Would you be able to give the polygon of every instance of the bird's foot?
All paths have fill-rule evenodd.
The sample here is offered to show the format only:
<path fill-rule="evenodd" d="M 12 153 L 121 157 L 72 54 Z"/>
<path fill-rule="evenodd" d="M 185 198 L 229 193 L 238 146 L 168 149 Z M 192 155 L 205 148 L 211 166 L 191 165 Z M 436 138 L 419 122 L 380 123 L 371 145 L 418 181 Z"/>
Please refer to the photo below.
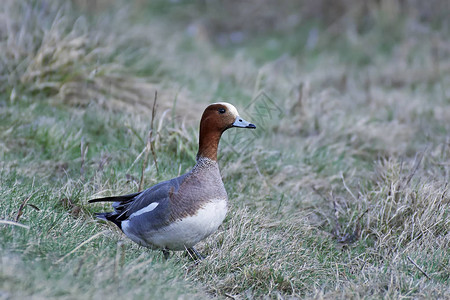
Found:
<path fill-rule="evenodd" d="M 191 247 L 186 249 L 187 251 L 187 256 L 188 256 L 193 260 L 197 262 L 202 260 L 206 258 L 195 249 L 196 248 Z"/>
<path fill-rule="evenodd" d="M 169 258 L 170 254 L 169 250 L 165 249 L 162 249 L 163 255 L 164 255 L 164 259 L 167 260 Z"/>

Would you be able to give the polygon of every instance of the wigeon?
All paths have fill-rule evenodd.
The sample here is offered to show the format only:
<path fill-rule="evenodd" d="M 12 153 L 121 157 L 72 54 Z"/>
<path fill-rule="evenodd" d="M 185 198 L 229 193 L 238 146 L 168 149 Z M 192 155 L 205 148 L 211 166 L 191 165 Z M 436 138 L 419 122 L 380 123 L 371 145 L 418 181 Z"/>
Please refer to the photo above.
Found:
<path fill-rule="evenodd" d="M 199 145 L 195 166 L 187 173 L 178 177 L 157 184 L 141 192 L 120 196 L 109 197 L 89 200 L 90 203 L 99 202 L 112 202 L 113 212 L 96 213 L 96 217 L 100 219 L 113 222 L 123 231 L 125 235 L 138 244 L 153 249 L 161 249 L 167 259 L 170 250 L 187 250 L 190 256 L 197 260 L 203 257 L 193 248 L 196 244 L 216 231 L 226 216 L 228 196 L 221 177 L 217 160 L 218 145 L 222 134 L 225 130 L 233 127 L 254 129 L 256 126 L 242 119 L 233 105 L 223 102 L 210 104 L 203 113 L 200 124 Z"/>

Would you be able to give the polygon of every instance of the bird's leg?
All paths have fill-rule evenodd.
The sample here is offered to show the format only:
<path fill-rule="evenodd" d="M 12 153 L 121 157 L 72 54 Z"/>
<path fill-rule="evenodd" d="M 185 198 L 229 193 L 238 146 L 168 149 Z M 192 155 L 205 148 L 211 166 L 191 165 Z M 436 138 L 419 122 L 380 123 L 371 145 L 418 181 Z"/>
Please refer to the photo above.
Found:
<path fill-rule="evenodd" d="M 163 256 L 164 254 L 164 259 L 167 260 L 169 258 L 170 254 L 169 250 L 168 250 L 164 248 L 163 250 L 162 248 Z"/>
<path fill-rule="evenodd" d="M 198 252 L 195 248 L 191 247 L 186 249 L 189 256 L 189 257 L 195 261 L 203 260 L 205 257 Z"/>

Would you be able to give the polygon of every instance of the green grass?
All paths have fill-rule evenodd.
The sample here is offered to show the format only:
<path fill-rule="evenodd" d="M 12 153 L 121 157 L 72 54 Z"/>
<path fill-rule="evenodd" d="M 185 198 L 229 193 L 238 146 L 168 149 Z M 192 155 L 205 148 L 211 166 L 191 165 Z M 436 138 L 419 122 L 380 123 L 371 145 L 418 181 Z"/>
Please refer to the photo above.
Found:
<path fill-rule="evenodd" d="M 448 192 L 450 148 L 450 57 L 447 50 L 448 30 L 439 20 L 440 10 L 433 21 L 421 20 L 417 15 L 373 4 L 365 16 L 362 9 L 337 19 L 315 14 L 306 3 L 299 24 L 283 23 L 291 1 L 274 11 L 268 1 L 266 14 L 256 11 L 251 23 L 240 22 L 254 3 L 250 1 L 235 6 L 217 2 L 136 2 L 118 7 L 109 3 L 74 1 L 73 6 L 59 2 L 25 1 L 20 3 L 10 0 L 0 9 L 5 18 L 0 28 L 0 298 L 89 298 L 106 297 L 181 299 L 235 298 L 239 299 L 278 298 L 445 298 L 450 292 L 450 197 Z M 196 158 L 199 115 L 208 103 L 225 100 L 235 104 L 243 117 L 257 125 L 257 131 L 227 130 L 220 144 L 219 163 L 229 197 L 230 211 L 222 227 L 197 248 L 208 257 L 197 265 L 178 252 L 165 262 L 160 252 L 142 248 L 125 238 L 113 225 L 96 220 L 92 213 L 109 209 L 108 204 L 87 205 L 90 198 L 138 191 L 155 90 L 159 91 L 153 134 L 158 170 L 150 154 L 143 181 L 146 187 L 189 171 Z M 227 36 L 240 30 L 245 38 L 237 43 L 224 43 L 219 37 Z M 277 20 L 281 27 L 271 30 L 258 21 Z M 315 46 L 306 46 L 309 34 L 319 35 Z M 228 19 L 220 11 L 235 12 Z"/>

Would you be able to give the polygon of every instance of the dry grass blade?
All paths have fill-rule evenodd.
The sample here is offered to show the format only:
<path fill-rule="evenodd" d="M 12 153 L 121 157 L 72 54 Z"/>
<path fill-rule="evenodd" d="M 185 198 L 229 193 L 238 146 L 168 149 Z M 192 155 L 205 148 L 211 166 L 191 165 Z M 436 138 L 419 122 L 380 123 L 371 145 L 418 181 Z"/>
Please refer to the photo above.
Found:
<path fill-rule="evenodd" d="M 117 244 L 116 256 L 115 260 L 114 269 L 114 276 L 112 277 L 116 278 L 118 275 L 124 264 L 125 260 L 125 244 L 121 241 L 120 240 Z"/>
<path fill-rule="evenodd" d="M 23 213 L 23 211 L 24 207 L 28 204 L 27 203 L 31 198 L 31 197 L 37 193 L 37 191 L 36 191 L 33 193 L 28 197 L 24 200 L 20 206 L 15 219 L 15 222 L 18 222 L 20 218 Z"/>
<path fill-rule="evenodd" d="M 139 183 L 139 190 L 137 191 L 141 191 L 143 187 L 144 175 L 145 169 L 147 168 L 149 152 L 151 150 L 153 157 L 157 173 L 159 172 L 157 163 L 156 154 L 154 148 L 154 142 L 152 141 L 153 131 L 154 131 L 153 127 L 156 110 L 157 92 L 156 90 L 155 92 L 154 102 L 153 104 L 151 121 L 150 128 L 147 139 L 145 150 L 144 160 L 142 165 L 140 182 Z"/>
<path fill-rule="evenodd" d="M 408 260 L 423 274 L 430 280 L 431 279 L 424 270 L 420 267 L 408 256 L 407 255 Z"/>
<path fill-rule="evenodd" d="M 426 151 L 426 148 L 424 151 L 418 154 L 415 160 L 415 164 L 412 170 L 408 176 L 406 180 L 406 181 L 405 185 L 408 186 L 411 180 L 414 176 L 418 169 Z"/>
<path fill-rule="evenodd" d="M 338 218 L 339 213 L 337 207 L 337 203 L 331 192 L 330 198 L 332 198 L 334 215 L 333 213 L 332 217 L 334 222 L 333 227 L 333 231 L 332 233 L 335 238 L 339 238 L 340 235 L 342 230 Z M 313 186 L 311 186 L 312 190 L 323 199 L 325 203 L 327 203 L 331 201 L 331 200 L 327 198 L 317 189 Z"/>
<path fill-rule="evenodd" d="M 154 147 L 154 142 L 152 139 L 152 137 L 154 129 L 154 122 L 156 111 L 157 93 L 157 91 L 155 91 L 154 102 L 152 108 L 152 115 L 150 133 L 149 137 L 150 145 L 157 173 L 159 173 L 158 165 L 157 160 L 156 153 Z"/>
<path fill-rule="evenodd" d="M 129 276 L 138 270 L 144 267 L 149 265 L 150 264 L 154 261 L 154 258 L 152 258 L 135 265 L 129 269 L 124 273 L 124 276 Z"/>
<path fill-rule="evenodd" d="M 26 229 L 30 229 L 30 227 L 26 225 L 21 224 L 13 221 L 5 220 L 0 220 L 0 224 L 3 224 L 16 226 L 21 227 Z"/>
<path fill-rule="evenodd" d="M 85 164 L 88 151 L 89 147 L 88 143 L 86 143 L 84 138 L 82 136 L 80 149 L 81 153 L 81 162 L 80 173 L 82 177 L 83 179 L 85 175 Z"/>
<path fill-rule="evenodd" d="M 234 300 L 235 299 L 237 299 L 235 297 L 227 293 L 224 293 L 224 297 L 225 295 L 226 297 Z"/>
<path fill-rule="evenodd" d="M 59 259 L 55 262 L 57 264 L 63 261 L 65 258 L 74 253 L 83 246 L 101 235 L 107 233 L 108 231 L 109 230 L 104 230 L 92 236 L 88 239 L 81 243 L 71 251 Z"/>
<path fill-rule="evenodd" d="M 150 131 L 148 139 L 147 137 L 147 142 L 145 148 L 144 155 L 144 159 L 142 164 L 141 173 L 139 184 L 138 192 L 142 191 L 143 187 L 144 175 L 145 169 L 147 168 L 149 152 L 150 152 L 150 144 L 151 144 L 150 140 L 151 130 Z"/>
<path fill-rule="evenodd" d="M 332 196 L 333 200 L 333 207 L 334 213 L 333 215 L 335 223 L 335 227 L 333 231 L 334 234 L 337 239 L 341 234 L 342 231 L 341 226 L 339 222 L 339 212 L 337 208 L 337 203 L 335 198 L 333 197 Z"/>
<path fill-rule="evenodd" d="M 340 174 L 342 181 L 344 187 L 353 198 L 356 201 L 358 201 L 358 199 L 349 188 L 346 184 L 343 173 Z"/>

